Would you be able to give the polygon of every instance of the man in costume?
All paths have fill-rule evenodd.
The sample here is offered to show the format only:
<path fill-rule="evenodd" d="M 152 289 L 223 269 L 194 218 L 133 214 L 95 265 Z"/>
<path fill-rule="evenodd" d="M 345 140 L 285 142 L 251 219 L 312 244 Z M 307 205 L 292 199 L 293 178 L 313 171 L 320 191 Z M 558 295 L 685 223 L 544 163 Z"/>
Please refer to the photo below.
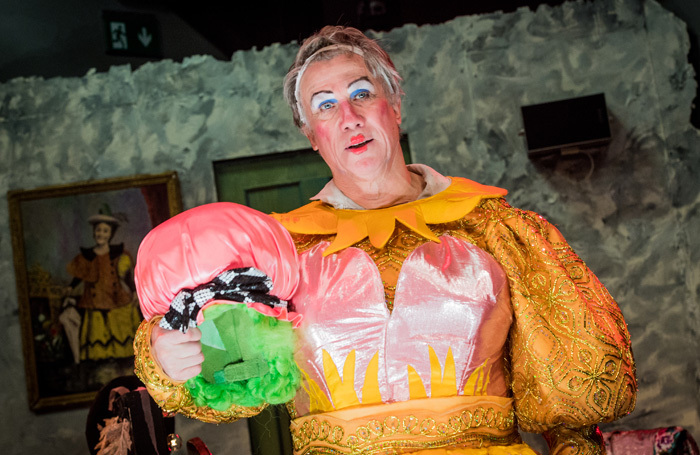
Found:
<path fill-rule="evenodd" d="M 326 27 L 304 42 L 285 80 L 285 93 L 296 123 L 332 170 L 333 178 L 311 204 L 273 218 L 227 203 L 198 207 L 168 221 L 148 235 L 139 251 L 137 282 L 145 320 L 135 340 L 137 372 L 162 408 L 206 421 L 223 422 L 253 415 L 268 403 L 289 402 L 295 454 L 372 453 L 535 454 L 519 437 L 518 430 L 543 433 L 553 454 L 604 454 L 597 424 L 619 418 L 635 408 L 636 382 L 629 335 L 619 308 L 603 286 L 552 225 L 537 214 L 512 208 L 503 200 L 507 191 L 456 177 L 445 177 L 424 165 L 405 165 L 400 145 L 401 95 L 400 78 L 387 54 L 374 42 L 353 28 Z M 248 318 L 269 325 L 247 325 L 237 315 L 224 324 L 217 310 L 233 306 L 248 312 Z M 284 336 L 254 346 L 271 326 Z M 248 293 L 241 291 L 251 276 L 260 278 Z"/>

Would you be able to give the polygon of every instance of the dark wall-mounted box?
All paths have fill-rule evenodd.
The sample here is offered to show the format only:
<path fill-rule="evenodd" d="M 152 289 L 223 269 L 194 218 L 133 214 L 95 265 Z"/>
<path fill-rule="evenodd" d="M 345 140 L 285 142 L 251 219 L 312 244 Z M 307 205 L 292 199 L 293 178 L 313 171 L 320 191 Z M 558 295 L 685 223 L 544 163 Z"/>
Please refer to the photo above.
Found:
<path fill-rule="evenodd" d="M 529 156 L 534 156 L 567 151 L 601 147 L 608 144 L 611 139 L 610 128 L 604 93 L 526 106 L 521 107 Z"/>

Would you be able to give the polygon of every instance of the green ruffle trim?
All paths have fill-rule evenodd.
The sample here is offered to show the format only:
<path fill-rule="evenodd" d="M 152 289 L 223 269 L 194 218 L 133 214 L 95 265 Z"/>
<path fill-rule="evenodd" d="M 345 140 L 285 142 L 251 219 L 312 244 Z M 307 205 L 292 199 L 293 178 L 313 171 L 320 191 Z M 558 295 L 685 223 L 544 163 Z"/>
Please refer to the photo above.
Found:
<path fill-rule="evenodd" d="M 186 386 L 190 391 L 197 406 L 206 406 L 219 411 L 225 411 L 233 405 L 252 407 L 264 404 L 281 404 L 290 401 L 294 396 L 300 384 L 300 373 L 294 359 L 295 334 L 291 323 L 266 316 L 242 304 L 221 304 L 208 307 L 204 312 L 204 323 L 199 326 L 202 331 L 202 343 L 205 360 L 202 373 L 186 382 Z M 230 380 L 241 375 L 246 376 L 255 375 L 241 380 Z M 256 358 L 247 362 L 243 361 L 252 355 Z M 256 366 L 248 368 L 243 364 Z M 240 373 L 242 365 L 245 373 Z M 236 360 L 242 354 L 242 359 Z"/>

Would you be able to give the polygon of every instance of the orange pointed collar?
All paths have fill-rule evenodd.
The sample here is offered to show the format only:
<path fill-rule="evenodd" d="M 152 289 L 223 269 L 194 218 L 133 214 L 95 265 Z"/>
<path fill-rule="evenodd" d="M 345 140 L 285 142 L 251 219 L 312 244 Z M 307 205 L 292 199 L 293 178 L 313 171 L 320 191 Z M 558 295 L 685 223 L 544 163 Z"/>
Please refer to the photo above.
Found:
<path fill-rule="evenodd" d="M 440 242 L 427 225 L 454 221 L 463 217 L 474 209 L 482 199 L 502 197 L 508 194 L 506 190 L 496 187 L 488 186 L 463 178 L 451 177 L 452 183 L 447 189 L 430 197 L 390 207 L 370 210 L 347 210 L 337 209 L 320 201 L 315 201 L 290 212 L 282 214 L 273 213 L 273 216 L 290 232 L 302 234 L 336 234 L 335 238 L 322 255 L 326 256 L 346 248 L 368 237 L 374 247 L 383 248 L 394 231 L 396 220 L 424 238 Z"/>

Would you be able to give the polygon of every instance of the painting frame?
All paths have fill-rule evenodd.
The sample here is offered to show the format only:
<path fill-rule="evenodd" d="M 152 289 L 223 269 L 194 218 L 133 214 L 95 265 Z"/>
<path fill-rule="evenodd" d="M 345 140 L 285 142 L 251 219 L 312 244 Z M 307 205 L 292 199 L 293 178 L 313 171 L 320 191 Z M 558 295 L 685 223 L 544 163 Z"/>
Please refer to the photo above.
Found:
<path fill-rule="evenodd" d="M 127 270 L 122 265 L 127 262 L 132 273 L 139 243 L 151 228 L 182 211 L 182 201 L 178 176 L 174 170 L 159 174 L 119 177 L 28 189 L 9 190 L 7 194 L 25 372 L 29 407 L 34 412 L 47 412 L 88 405 L 93 401 L 101 384 L 121 375 L 114 369 L 106 368 L 109 362 L 130 363 L 133 375 L 133 358 L 124 357 L 127 343 L 125 338 L 119 354 L 110 359 L 107 353 L 101 361 L 84 356 L 83 347 L 75 345 L 83 342 L 83 323 L 79 318 L 87 314 L 82 298 L 67 299 L 67 289 L 73 289 L 67 282 L 70 277 L 66 264 L 89 249 L 83 247 L 88 237 L 97 244 L 97 224 L 103 224 L 96 215 L 88 217 L 99 206 L 99 214 L 106 210 L 123 221 L 114 225 L 107 244 L 110 259 L 113 251 L 120 247 L 120 270 Z M 132 276 L 129 288 L 121 281 L 130 298 L 131 312 L 140 314 Z M 69 324 L 64 324 L 63 313 L 68 313 L 66 302 L 70 303 L 79 329 L 69 330 Z M 113 238 L 123 242 L 113 247 Z M 90 381 L 91 375 L 99 378 Z M 110 204 L 116 209 L 111 212 Z"/>

